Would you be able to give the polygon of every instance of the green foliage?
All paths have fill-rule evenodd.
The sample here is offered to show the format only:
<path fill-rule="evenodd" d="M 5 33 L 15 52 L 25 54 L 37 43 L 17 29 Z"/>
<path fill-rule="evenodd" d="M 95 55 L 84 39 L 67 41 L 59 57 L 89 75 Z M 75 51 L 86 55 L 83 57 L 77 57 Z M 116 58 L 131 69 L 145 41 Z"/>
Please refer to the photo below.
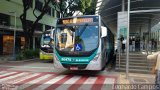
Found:
<path fill-rule="evenodd" d="M 16 60 L 30 59 L 37 57 L 39 57 L 39 49 L 34 49 L 36 50 L 31 49 L 27 49 L 21 52 L 16 55 Z"/>
<path fill-rule="evenodd" d="M 28 49 L 24 50 L 23 54 L 24 52 L 24 57 L 29 58 L 33 58 L 33 50 L 29 49 Z"/>
<path fill-rule="evenodd" d="M 80 3 L 80 11 L 83 13 L 85 13 L 86 9 L 90 7 L 91 5 L 92 0 L 81 0 Z"/>
<path fill-rule="evenodd" d="M 86 9 L 84 14 L 87 15 L 91 15 L 95 14 L 96 7 L 96 3 L 97 4 L 95 0 L 92 0 L 90 7 L 86 8 Z"/>
<path fill-rule="evenodd" d="M 16 56 L 16 60 L 22 60 L 24 58 L 24 54 L 20 52 L 20 54 L 19 52 Z"/>
<path fill-rule="evenodd" d="M 59 2 L 56 2 L 56 0 L 53 0 L 52 3 L 52 5 L 56 8 L 54 8 L 57 12 L 61 13 L 62 17 L 61 15 L 61 18 L 64 17 L 72 16 L 73 15 L 75 11 L 81 11 L 84 15 L 85 13 L 89 14 L 91 12 L 95 12 L 96 2 L 95 0 L 59 0 Z M 69 13 L 68 11 L 69 8 Z"/>
<path fill-rule="evenodd" d="M 33 54 L 35 57 L 39 57 L 39 54 L 40 50 L 39 49 L 35 49 L 34 51 L 33 49 Z"/>

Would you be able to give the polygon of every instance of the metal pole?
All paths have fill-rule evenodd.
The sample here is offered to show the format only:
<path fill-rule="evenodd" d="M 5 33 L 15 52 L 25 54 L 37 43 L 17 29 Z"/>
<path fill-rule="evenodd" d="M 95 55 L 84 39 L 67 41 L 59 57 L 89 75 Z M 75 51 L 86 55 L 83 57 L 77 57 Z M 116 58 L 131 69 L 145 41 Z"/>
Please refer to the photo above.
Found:
<path fill-rule="evenodd" d="M 125 0 L 122 0 L 122 11 L 125 11 Z"/>
<path fill-rule="evenodd" d="M 16 50 L 15 48 L 16 40 L 16 12 L 14 12 L 15 19 L 15 23 L 14 34 L 14 41 L 13 54 L 13 58 L 15 61 L 16 57 L 15 50 Z"/>
<path fill-rule="evenodd" d="M 150 51 L 152 53 L 151 49 L 152 51 L 151 47 L 153 46 L 149 45 L 152 43 L 150 43 L 151 37 L 151 19 L 149 19 L 148 26 L 148 40 L 147 44 L 148 42 L 147 47 L 147 55 L 148 55 Z"/>
<path fill-rule="evenodd" d="M 128 27 L 127 31 L 128 29 L 127 34 L 127 39 L 126 48 L 127 52 L 126 63 L 126 79 L 128 79 L 129 67 L 129 36 L 130 22 L 130 0 L 128 0 Z"/>
<path fill-rule="evenodd" d="M 121 59 L 120 61 L 121 53 L 122 42 L 119 40 L 119 42 L 118 42 L 120 47 L 119 48 L 119 71 L 120 69 L 120 65 Z M 126 10 L 125 9 L 125 2 L 126 1 L 122 0 L 122 11 Z"/>

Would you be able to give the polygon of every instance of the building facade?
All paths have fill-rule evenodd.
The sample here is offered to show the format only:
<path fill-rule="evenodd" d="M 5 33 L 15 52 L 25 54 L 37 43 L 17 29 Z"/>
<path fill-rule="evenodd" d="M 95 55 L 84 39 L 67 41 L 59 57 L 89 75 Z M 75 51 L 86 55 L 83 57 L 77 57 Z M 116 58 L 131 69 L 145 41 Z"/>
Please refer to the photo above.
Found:
<path fill-rule="evenodd" d="M 8 55 L 13 53 L 14 41 L 14 29 L 16 33 L 15 44 L 15 48 L 17 53 L 20 49 L 21 50 L 25 43 L 25 39 L 23 34 L 22 25 L 20 18 L 19 18 L 20 16 L 23 12 L 23 7 L 22 0 L 0 0 L 0 55 Z M 52 5 L 50 4 L 48 7 L 48 11 L 38 23 L 36 28 L 35 33 L 33 37 L 33 48 L 39 48 L 40 40 L 41 35 L 43 31 L 50 29 L 55 27 L 57 18 L 59 15 L 58 16 L 55 10 L 54 10 Z M 32 4 L 31 2 L 31 7 L 27 12 L 27 26 L 31 25 L 36 19 L 36 18 L 33 14 L 33 9 L 36 8 L 35 14 L 38 15 L 40 14 L 43 6 L 44 5 L 43 0 L 33 0 Z"/>

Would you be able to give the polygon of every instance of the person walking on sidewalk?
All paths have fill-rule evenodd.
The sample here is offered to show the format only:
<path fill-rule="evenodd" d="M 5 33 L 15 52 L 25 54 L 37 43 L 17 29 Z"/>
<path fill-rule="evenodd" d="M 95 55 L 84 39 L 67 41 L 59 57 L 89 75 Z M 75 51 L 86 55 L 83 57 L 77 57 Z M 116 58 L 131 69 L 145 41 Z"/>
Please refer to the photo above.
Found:
<path fill-rule="evenodd" d="M 148 55 L 147 58 L 148 60 L 152 60 L 153 61 L 154 59 L 154 63 L 152 67 L 152 73 L 155 74 L 156 74 L 155 82 L 156 88 L 155 90 L 160 90 L 160 51 L 157 52 L 151 55 Z"/>
<path fill-rule="evenodd" d="M 120 39 L 121 41 L 121 45 L 122 53 L 124 53 L 125 48 L 125 44 L 123 35 L 122 34 Z"/>

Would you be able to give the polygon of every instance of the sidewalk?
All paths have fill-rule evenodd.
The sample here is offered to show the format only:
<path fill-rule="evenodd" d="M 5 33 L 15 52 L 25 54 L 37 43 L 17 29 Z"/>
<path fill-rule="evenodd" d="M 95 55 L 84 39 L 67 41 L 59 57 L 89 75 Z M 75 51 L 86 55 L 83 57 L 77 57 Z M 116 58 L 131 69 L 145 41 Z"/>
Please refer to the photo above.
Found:
<path fill-rule="evenodd" d="M 103 73 L 105 73 L 113 76 L 117 76 L 118 77 L 117 84 L 123 84 L 121 85 L 126 84 L 155 84 L 155 74 L 149 74 L 135 73 L 130 73 L 129 71 L 128 78 L 126 78 L 126 72 L 122 72 L 118 71 L 115 70 L 115 67 L 111 67 L 113 68 L 109 67 L 105 70 L 107 71 Z"/>
<path fill-rule="evenodd" d="M 126 74 L 123 72 L 118 72 L 120 73 L 119 76 L 119 82 L 117 83 L 122 84 L 155 84 L 155 75 L 153 74 L 147 74 L 133 73 L 129 73 L 128 79 L 126 79 Z"/>
<path fill-rule="evenodd" d="M 0 63 L 4 63 L 12 59 L 12 56 L 10 55 L 0 55 Z"/>
<path fill-rule="evenodd" d="M 106 73 L 108 75 L 117 76 L 118 77 L 117 84 L 125 85 L 124 84 L 130 85 L 137 84 L 144 84 L 142 85 L 147 84 L 155 84 L 155 74 L 149 74 L 135 73 L 130 73 L 128 74 L 128 78 L 126 78 L 126 73 L 124 72 L 118 72 L 114 70 L 116 69 L 107 69 L 109 70 L 105 70 L 107 71 L 103 73 Z"/>
<path fill-rule="evenodd" d="M 39 60 L 39 58 L 28 59 L 20 60 L 13 60 L 13 59 L 12 55 L 2 55 L 4 56 L 0 55 L 0 63 L 13 62 L 25 62 L 33 60 Z"/>

